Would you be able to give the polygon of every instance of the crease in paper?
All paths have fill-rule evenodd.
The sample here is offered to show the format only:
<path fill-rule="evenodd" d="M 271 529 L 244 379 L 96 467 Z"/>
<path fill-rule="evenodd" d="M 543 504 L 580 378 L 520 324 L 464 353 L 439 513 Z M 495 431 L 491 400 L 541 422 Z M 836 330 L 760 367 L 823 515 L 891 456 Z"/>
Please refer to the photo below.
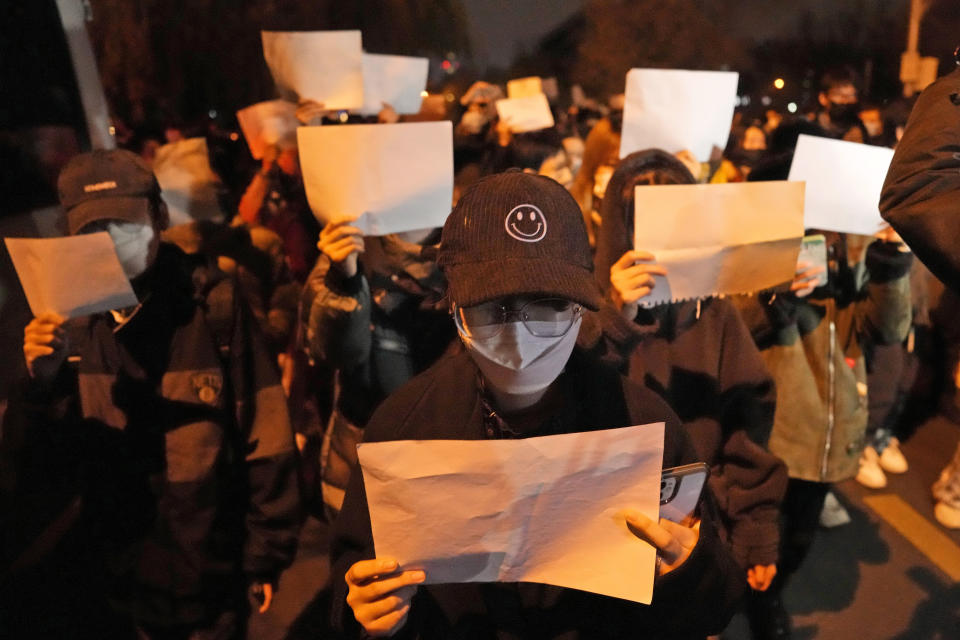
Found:
<path fill-rule="evenodd" d="M 471 582 L 540 582 L 649 604 L 652 597 L 655 550 L 628 531 L 622 514 L 625 509 L 637 509 L 653 519 L 658 517 L 664 424 L 658 424 L 517 440 L 467 441 L 404 441 L 365 443 L 358 446 L 377 556 L 395 557 L 403 568 L 423 568 L 429 584 Z"/>
<path fill-rule="evenodd" d="M 680 185 L 638 186 L 635 190 L 634 244 L 636 249 L 653 253 L 656 262 L 667 268 L 667 276 L 655 276 L 655 285 L 651 294 L 640 301 L 644 307 L 716 296 L 754 293 L 790 281 L 794 275 L 803 235 L 803 182 L 759 182 L 712 185 Z"/>

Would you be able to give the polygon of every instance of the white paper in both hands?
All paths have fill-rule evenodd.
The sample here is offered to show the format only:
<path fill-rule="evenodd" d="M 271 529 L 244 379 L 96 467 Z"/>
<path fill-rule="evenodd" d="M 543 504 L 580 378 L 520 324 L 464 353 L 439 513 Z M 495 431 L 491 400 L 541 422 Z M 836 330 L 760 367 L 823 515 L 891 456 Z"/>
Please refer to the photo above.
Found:
<path fill-rule="evenodd" d="M 658 520 L 664 423 L 650 425 L 513 440 L 454 441 L 447 440 L 364 443 L 358 446 L 377 557 L 394 557 L 403 569 L 424 569 L 427 584 L 478 582 L 534 582 L 571 588 L 648 604 L 652 601 L 656 549 L 629 532 L 622 512 L 627 509 L 638 510 L 654 521 Z"/>
<path fill-rule="evenodd" d="M 672 70 L 668 69 L 631 69 L 627 74 L 620 154 L 622 158 L 636 151 L 657 147 L 673 154 L 687 149 L 701 162 L 708 162 L 714 147 L 724 150 L 729 135 L 737 96 L 738 72 Z"/>
<path fill-rule="evenodd" d="M 543 92 L 535 95 L 518 98 L 510 98 L 498 100 L 496 106 L 499 118 L 507 124 L 513 133 L 522 133 L 540 130 L 554 126 L 554 119 L 547 98 Z"/>
<path fill-rule="evenodd" d="M 296 141 L 296 130 L 300 125 L 296 115 L 296 105 L 288 101 L 279 99 L 257 103 L 240 110 L 236 113 L 239 124 L 250 149 L 252 157 L 259 160 L 263 158 L 268 147 L 276 145 L 285 146 L 294 146 Z"/>
<path fill-rule="evenodd" d="M 874 235 L 885 225 L 879 213 L 879 201 L 884 180 L 894 153 L 892 149 L 839 140 L 806 135 L 799 135 L 788 179 L 806 182 L 805 227 L 809 228 L 866 235 Z"/>
<path fill-rule="evenodd" d="M 34 317 L 51 310 L 66 318 L 78 317 L 112 309 L 118 309 L 136 305 L 138 301 L 116 255 L 113 242 L 107 232 L 64 237 L 32 239 L 24 238 L 5 238 L 5 242 Z"/>
<path fill-rule="evenodd" d="M 297 130 L 300 161 L 307 198 L 314 215 L 323 223 L 351 221 L 366 235 L 381 235 L 442 226 L 451 209 L 453 189 L 453 159 L 452 124 L 448 121 L 438 122 L 302 127 Z"/>
<path fill-rule="evenodd" d="M 404 56 L 368 54 L 364 52 L 362 60 L 364 91 L 364 105 L 360 112 L 364 115 L 376 115 L 382 110 L 384 103 L 389 104 L 397 114 L 414 114 L 420 111 L 422 100 L 422 93 L 426 87 L 429 62 L 427 58 Z"/>
<path fill-rule="evenodd" d="M 198 137 L 186 139 L 164 145 L 157 150 L 153 163 L 153 171 L 161 187 L 161 195 L 168 208 L 171 226 L 202 220 L 221 220 L 223 216 L 218 197 L 219 179 L 211 167 L 206 139 Z"/>
<path fill-rule="evenodd" d="M 268 31 L 261 32 L 265 60 L 277 85 L 283 90 L 292 91 L 300 99 L 312 100 L 323 104 L 324 108 L 331 110 L 360 108 L 364 105 L 362 58 L 362 39 L 360 30 L 339 31 L 286 32 Z"/>
<path fill-rule="evenodd" d="M 542 93 L 546 93 L 543 87 L 543 82 L 540 76 L 533 76 L 529 77 L 519 78 L 508 81 L 507 86 L 507 97 L 512 99 L 535 96 Z"/>
<path fill-rule="evenodd" d="M 803 235 L 804 184 L 792 182 L 757 182 L 701 185 L 636 186 L 635 191 L 634 245 L 636 249 L 653 253 L 655 262 L 667 268 L 668 276 L 655 276 L 655 286 L 650 295 L 640 300 L 642 306 L 649 307 L 659 304 L 713 296 L 752 293 L 790 281 L 794 275 Z"/>

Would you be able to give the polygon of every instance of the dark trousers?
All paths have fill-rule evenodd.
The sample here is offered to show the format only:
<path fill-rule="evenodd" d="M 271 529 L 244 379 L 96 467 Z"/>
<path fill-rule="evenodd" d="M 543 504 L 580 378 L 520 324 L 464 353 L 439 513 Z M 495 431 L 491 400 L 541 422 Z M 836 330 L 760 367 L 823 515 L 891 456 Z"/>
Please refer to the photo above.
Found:
<path fill-rule="evenodd" d="M 782 528 L 780 558 L 778 565 L 778 572 L 771 589 L 779 593 L 789 578 L 801 565 L 808 553 L 819 526 L 819 517 L 823 507 L 825 498 L 831 486 L 827 483 L 814 482 L 790 478 L 782 507 Z"/>

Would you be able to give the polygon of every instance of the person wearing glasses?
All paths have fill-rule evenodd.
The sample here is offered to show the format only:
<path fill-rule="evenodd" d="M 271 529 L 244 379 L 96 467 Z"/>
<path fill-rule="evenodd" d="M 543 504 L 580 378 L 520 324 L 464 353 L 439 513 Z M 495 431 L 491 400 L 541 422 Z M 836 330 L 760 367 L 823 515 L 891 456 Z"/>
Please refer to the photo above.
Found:
<path fill-rule="evenodd" d="M 634 384 L 575 347 L 585 308 L 596 310 L 601 301 L 586 231 L 578 205 L 562 186 L 546 177 L 509 171 L 480 180 L 463 195 L 444 226 L 437 260 L 448 281 L 448 299 L 463 350 L 445 357 L 386 399 L 368 423 L 364 441 L 451 439 L 464 440 L 519 438 L 623 427 L 665 421 L 664 468 L 694 462 L 697 458 L 673 411 L 656 394 Z M 334 590 L 332 623 L 347 635 L 414 638 L 545 638 L 700 637 L 723 630 L 746 583 L 732 557 L 718 539 L 710 500 L 703 503 L 691 528 L 638 515 L 629 519 L 641 543 L 654 544 L 660 557 L 652 605 L 648 606 L 565 588 L 529 583 L 423 585 L 425 573 L 399 566 L 395 559 L 375 556 L 362 474 L 355 468 L 333 533 L 331 555 Z"/>

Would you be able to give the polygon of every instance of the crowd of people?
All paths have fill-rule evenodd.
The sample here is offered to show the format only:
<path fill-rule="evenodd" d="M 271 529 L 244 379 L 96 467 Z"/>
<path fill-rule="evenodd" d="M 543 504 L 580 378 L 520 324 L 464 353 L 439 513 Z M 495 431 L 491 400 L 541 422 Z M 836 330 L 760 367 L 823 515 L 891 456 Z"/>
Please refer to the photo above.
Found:
<path fill-rule="evenodd" d="M 817 104 L 803 115 L 737 112 L 727 149 L 703 163 L 689 153 L 647 149 L 619 158 L 623 95 L 602 104 L 553 105 L 555 127 L 517 134 L 496 117 L 500 86 L 478 81 L 462 96 L 454 130 L 455 185 L 451 212 L 443 228 L 369 237 L 349 222 L 318 223 L 307 204 L 295 141 L 273 147 L 241 183 L 243 161 L 224 171 L 223 217 L 172 227 L 151 162 L 158 140 L 131 135 L 126 149 L 79 154 L 60 172 L 58 191 L 71 235 L 107 231 L 140 304 L 69 321 L 53 313 L 37 315 L 24 329 L 23 376 L 3 419 L 4 563 L 1 622 L 11 637 L 232 638 L 242 635 L 248 617 L 270 609 L 280 575 L 294 560 L 299 530 L 307 514 L 331 523 L 330 637 L 505 638 L 707 637 L 721 632 L 737 610 L 746 612 L 755 639 L 790 638 L 791 625 L 780 596 L 809 551 L 818 527 L 843 524 L 845 513 L 829 488 L 850 477 L 873 489 L 909 466 L 899 446 L 938 406 L 960 421 L 960 336 L 953 335 L 955 298 L 913 255 L 912 246 L 940 277 L 957 279 L 956 253 L 935 243 L 955 236 L 945 215 L 924 226 L 921 212 L 953 213 L 960 186 L 954 177 L 928 188 L 926 151 L 958 136 L 957 113 L 889 111 L 859 101 L 857 77 L 843 68 L 823 75 Z M 626 517 L 638 543 L 654 545 L 658 554 L 653 603 L 645 605 L 560 587 L 530 583 L 427 584 L 425 572 L 376 555 L 356 444 L 364 441 L 513 439 L 638 425 L 665 422 L 663 468 L 704 461 L 712 472 L 693 522 L 655 521 L 636 511 Z M 643 229 L 635 229 L 635 186 L 785 180 L 800 133 L 898 148 L 881 208 L 896 224 L 871 238 L 821 230 L 827 246 L 827 271 L 800 262 L 793 282 L 758 294 L 642 306 L 666 269 L 643 245 Z M 937 518 L 945 527 L 960 528 L 960 449 L 934 488 Z M 296 112 L 303 125 L 344 126 L 356 121 L 303 101 Z M 504 224 L 516 210 L 544 226 L 538 240 L 518 239 Z M 957 86 L 956 72 L 927 91 L 926 95 Z M 405 120 L 387 106 L 372 122 Z"/>

